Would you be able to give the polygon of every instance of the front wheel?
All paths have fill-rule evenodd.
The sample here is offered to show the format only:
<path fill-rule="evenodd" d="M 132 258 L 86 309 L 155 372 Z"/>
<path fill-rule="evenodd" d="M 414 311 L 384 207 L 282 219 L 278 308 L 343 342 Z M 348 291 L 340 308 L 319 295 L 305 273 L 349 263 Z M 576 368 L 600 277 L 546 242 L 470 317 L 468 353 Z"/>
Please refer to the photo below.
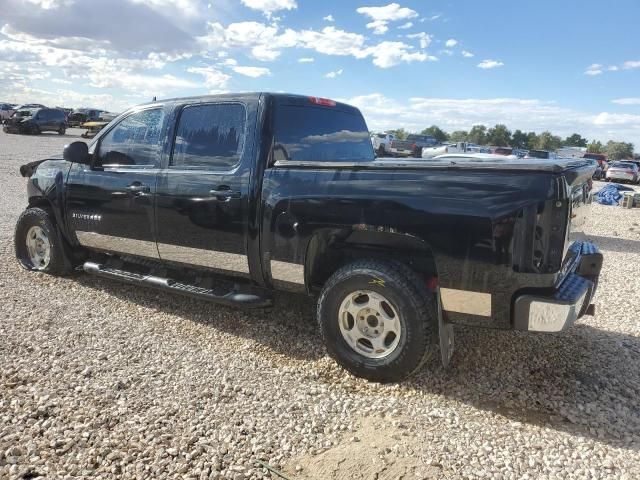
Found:
<path fill-rule="evenodd" d="M 380 145 L 377 151 L 377 157 L 384 157 L 386 153 L 385 152 L 384 146 Z"/>
<path fill-rule="evenodd" d="M 65 251 L 51 215 L 46 210 L 39 208 L 29 208 L 22 213 L 17 222 L 14 235 L 14 243 L 16 256 L 21 266 L 28 270 L 34 270 L 56 275 L 63 275 L 69 273 L 71 264 L 65 255 Z"/>
<path fill-rule="evenodd" d="M 435 300 L 426 290 L 419 276 L 407 267 L 391 262 L 372 260 L 360 260 L 341 268 L 327 281 L 318 299 L 317 314 L 320 329 L 329 355 L 354 375 L 378 382 L 392 382 L 404 379 L 417 370 L 436 348 L 437 328 L 437 318 Z"/>

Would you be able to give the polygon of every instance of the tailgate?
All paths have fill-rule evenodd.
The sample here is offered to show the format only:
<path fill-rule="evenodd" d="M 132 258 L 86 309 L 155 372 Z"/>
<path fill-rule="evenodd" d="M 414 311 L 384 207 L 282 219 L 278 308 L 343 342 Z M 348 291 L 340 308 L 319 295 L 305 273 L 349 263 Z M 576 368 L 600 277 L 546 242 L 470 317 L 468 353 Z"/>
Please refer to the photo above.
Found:
<path fill-rule="evenodd" d="M 593 186 L 591 178 L 597 167 L 596 162 L 572 168 L 567 170 L 563 173 L 567 186 L 567 197 L 570 201 L 569 219 L 568 228 L 568 240 L 575 240 L 576 236 L 584 232 L 584 228 L 592 201 L 592 188 Z"/>

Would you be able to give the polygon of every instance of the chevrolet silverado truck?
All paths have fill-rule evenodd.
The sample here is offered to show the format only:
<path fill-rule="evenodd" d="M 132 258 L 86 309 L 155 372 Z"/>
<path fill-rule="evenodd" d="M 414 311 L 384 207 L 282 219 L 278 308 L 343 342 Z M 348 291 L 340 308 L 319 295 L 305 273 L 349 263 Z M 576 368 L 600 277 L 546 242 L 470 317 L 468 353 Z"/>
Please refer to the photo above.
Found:
<path fill-rule="evenodd" d="M 518 160 L 459 156 L 429 161 L 375 157 L 365 120 L 356 108 L 324 98 L 259 93 L 164 100 L 132 108 L 113 121 L 88 144 L 76 141 L 65 147 L 62 157 L 36 161 L 20 167 L 27 181 L 28 203 L 15 228 L 15 254 L 25 269 L 63 276 L 77 269 L 90 274 L 233 306 L 269 308 L 276 289 L 306 293 L 316 299 L 319 329 L 329 354 L 351 373 L 377 382 L 399 381 L 418 369 L 439 348 L 445 366 L 453 353 L 453 324 L 542 332 L 558 332 L 571 326 L 581 315 L 590 314 L 603 257 L 594 244 L 572 238 L 578 235 L 591 199 L 591 177 L 596 165 L 590 160 Z"/>

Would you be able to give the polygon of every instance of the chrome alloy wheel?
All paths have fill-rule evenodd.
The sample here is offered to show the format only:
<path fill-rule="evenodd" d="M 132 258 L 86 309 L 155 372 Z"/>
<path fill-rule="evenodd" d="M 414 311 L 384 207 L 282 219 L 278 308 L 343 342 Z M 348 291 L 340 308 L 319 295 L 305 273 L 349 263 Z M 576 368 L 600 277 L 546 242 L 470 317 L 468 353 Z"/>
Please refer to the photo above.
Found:
<path fill-rule="evenodd" d="M 48 266 L 51 254 L 51 244 L 44 230 L 39 226 L 32 226 L 28 231 L 26 237 L 26 244 L 29 260 L 35 270 L 43 270 Z"/>
<path fill-rule="evenodd" d="M 401 323 L 400 318 L 396 310 L 389 300 L 379 293 L 367 290 L 362 290 L 348 294 L 339 307 L 339 325 L 341 333 L 346 343 L 359 354 L 369 358 L 378 359 L 390 355 L 398 346 L 401 335 Z"/>

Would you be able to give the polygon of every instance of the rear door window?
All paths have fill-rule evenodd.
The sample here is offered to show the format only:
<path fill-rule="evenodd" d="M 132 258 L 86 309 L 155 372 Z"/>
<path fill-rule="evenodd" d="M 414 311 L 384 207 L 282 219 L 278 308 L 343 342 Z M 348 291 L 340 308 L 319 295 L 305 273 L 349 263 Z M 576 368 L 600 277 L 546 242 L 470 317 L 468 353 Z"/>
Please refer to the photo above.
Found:
<path fill-rule="evenodd" d="M 183 168 L 205 168 L 215 170 L 230 170 L 239 163 L 244 146 L 246 126 L 246 110 L 243 104 L 235 103 L 221 103 L 217 104 L 191 105 L 186 107 L 181 112 L 177 127 L 171 161 L 171 166 Z"/>
<path fill-rule="evenodd" d="M 371 161 L 375 158 L 367 127 L 363 118 L 357 111 L 346 111 L 338 108 L 315 106 L 287 105 L 280 105 L 275 112 L 275 119 L 273 156 L 275 161 L 289 160 L 294 161 L 326 161 L 330 162 L 343 161 L 352 162 Z"/>
<path fill-rule="evenodd" d="M 130 165 L 134 166 L 157 167 L 160 163 L 161 144 L 160 139 L 163 124 L 164 112 L 160 107 L 141 111 L 128 116 L 121 121 L 101 139 L 95 166 L 101 167 Z"/>

